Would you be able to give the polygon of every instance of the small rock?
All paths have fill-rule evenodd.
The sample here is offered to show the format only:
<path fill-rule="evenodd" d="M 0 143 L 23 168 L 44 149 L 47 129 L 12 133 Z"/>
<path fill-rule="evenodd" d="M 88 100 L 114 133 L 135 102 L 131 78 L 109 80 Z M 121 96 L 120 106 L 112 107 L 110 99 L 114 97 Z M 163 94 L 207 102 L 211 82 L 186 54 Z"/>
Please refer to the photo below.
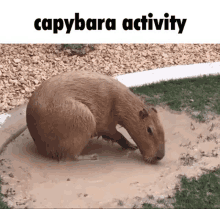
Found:
<path fill-rule="evenodd" d="M 38 60 L 39 58 L 39 56 L 33 56 L 33 60 Z"/>
<path fill-rule="evenodd" d="M 195 127 L 191 121 L 191 127 L 190 125 L 191 130 L 195 130 Z"/>
<path fill-rule="evenodd" d="M 68 59 L 65 59 L 64 57 L 63 61 L 64 63 L 68 63 Z"/>
<path fill-rule="evenodd" d="M 9 177 L 14 178 L 14 176 L 11 172 L 9 175 Z"/>
<path fill-rule="evenodd" d="M 39 63 L 38 60 L 33 60 L 34 65 L 35 64 L 38 64 Z"/>
<path fill-rule="evenodd" d="M 210 133 L 214 128 L 215 126 L 212 122 L 212 124 L 209 128 Z"/>
<path fill-rule="evenodd" d="M 38 81 L 41 80 L 41 76 L 39 75 L 36 75 L 34 76 Z"/>
<path fill-rule="evenodd" d="M 190 114 L 197 116 L 200 114 L 200 111 L 195 111 Z"/>
<path fill-rule="evenodd" d="M 16 84 L 19 82 L 16 80 L 9 79 L 9 83 Z"/>
<path fill-rule="evenodd" d="M 33 81 L 36 85 L 40 83 L 39 82 L 38 80 L 33 80 Z"/>
<path fill-rule="evenodd" d="M 12 100 L 9 105 L 14 106 L 18 105 L 17 104 L 17 101 L 16 100 Z"/>
<path fill-rule="evenodd" d="M 15 67 L 19 66 L 18 65 L 18 63 L 14 63 L 13 61 L 12 65 Z"/>
<path fill-rule="evenodd" d="M 13 61 L 16 63 L 18 63 L 22 60 L 20 59 L 15 59 Z"/>
<path fill-rule="evenodd" d="M 4 107 L 4 103 L 0 103 L 0 113 L 2 111 Z"/>
<path fill-rule="evenodd" d="M 25 101 L 22 97 L 21 99 L 17 101 L 17 105 L 25 104 L 24 103 Z"/>
<path fill-rule="evenodd" d="M 13 207 L 14 204 L 13 203 L 11 200 L 8 200 L 7 203 L 9 207 Z"/>
<path fill-rule="evenodd" d="M 4 68 L 3 67 L 3 65 L 0 65 L 0 69 Z"/>
<path fill-rule="evenodd" d="M 21 83 L 26 83 L 26 81 L 22 78 L 20 78 L 19 81 Z"/>
<path fill-rule="evenodd" d="M 25 91 L 29 93 L 32 91 L 30 88 L 26 87 L 25 86 Z"/>
<path fill-rule="evenodd" d="M 33 77 L 35 77 L 35 74 L 33 73 L 28 74 Z"/>
<path fill-rule="evenodd" d="M 118 50 L 122 50 L 122 48 L 119 44 L 116 48 Z"/>
<path fill-rule="evenodd" d="M 167 54 L 163 53 L 162 56 L 166 58 L 167 57 L 169 56 Z"/>

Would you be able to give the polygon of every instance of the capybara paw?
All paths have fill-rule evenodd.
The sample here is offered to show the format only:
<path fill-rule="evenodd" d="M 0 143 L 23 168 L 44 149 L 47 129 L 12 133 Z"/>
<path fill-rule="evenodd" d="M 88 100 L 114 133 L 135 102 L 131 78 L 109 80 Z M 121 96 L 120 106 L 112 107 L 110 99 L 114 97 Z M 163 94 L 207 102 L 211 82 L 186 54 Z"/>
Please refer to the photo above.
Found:
<path fill-rule="evenodd" d="M 95 153 L 96 154 L 82 156 L 81 155 L 77 157 L 77 161 L 82 160 L 98 160 L 99 159 L 99 155 Z"/>
<path fill-rule="evenodd" d="M 132 145 L 128 147 L 128 149 L 133 150 L 137 150 L 139 148 L 135 145 Z"/>
<path fill-rule="evenodd" d="M 130 143 L 131 144 L 126 144 L 126 146 L 123 146 L 123 149 L 135 150 L 139 148 L 137 146 Z"/>
<path fill-rule="evenodd" d="M 90 158 L 92 160 L 98 160 L 99 159 L 99 155 L 95 153 L 96 154 L 91 155 Z"/>

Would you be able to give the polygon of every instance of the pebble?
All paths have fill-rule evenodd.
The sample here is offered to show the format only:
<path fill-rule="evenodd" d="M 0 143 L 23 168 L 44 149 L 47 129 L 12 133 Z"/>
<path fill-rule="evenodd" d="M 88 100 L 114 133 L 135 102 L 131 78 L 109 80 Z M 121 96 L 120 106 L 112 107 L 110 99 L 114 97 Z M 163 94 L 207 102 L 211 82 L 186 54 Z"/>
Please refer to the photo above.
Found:
<path fill-rule="evenodd" d="M 18 63 L 22 60 L 20 59 L 15 59 L 13 61 L 16 63 Z"/>
<path fill-rule="evenodd" d="M 34 83 L 37 84 L 40 82 L 37 80 L 33 80 Z"/>
<path fill-rule="evenodd" d="M 9 79 L 9 83 L 17 84 L 19 82 L 16 80 Z"/>
<path fill-rule="evenodd" d="M 25 91 L 29 93 L 32 91 L 30 88 L 26 87 L 25 86 Z"/>
<path fill-rule="evenodd" d="M 0 113 L 2 111 L 4 107 L 4 103 L 0 103 Z"/>

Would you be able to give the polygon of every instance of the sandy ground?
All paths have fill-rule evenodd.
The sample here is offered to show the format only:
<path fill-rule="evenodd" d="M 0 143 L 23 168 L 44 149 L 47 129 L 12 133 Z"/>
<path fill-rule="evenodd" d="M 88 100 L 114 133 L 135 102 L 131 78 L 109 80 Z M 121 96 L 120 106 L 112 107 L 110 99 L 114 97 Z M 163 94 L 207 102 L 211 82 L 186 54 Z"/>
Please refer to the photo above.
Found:
<path fill-rule="evenodd" d="M 179 184 L 179 178 L 182 174 L 188 177 L 197 177 L 209 169 L 217 167 L 220 161 L 219 157 L 220 143 L 220 117 L 209 118 L 206 123 L 198 123 L 194 121 L 184 113 L 177 113 L 165 107 L 157 107 L 161 119 L 164 126 L 166 139 L 166 152 L 165 156 L 157 165 L 145 164 L 139 151 L 129 151 L 123 150 L 116 144 L 112 144 L 100 139 L 91 139 L 89 143 L 82 153 L 84 160 L 76 161 L 63 161 L 59 162 L 40 156 L 37 152 L 34 143 L 27 130 L 7 147 L 0 157 L 1 166 L 0 173 L 3 179 L 2 193 L 8 196 L 4 199 L 12 206 L 16 208 L 99 208 L 130 208 L 135 204 L 138 208 L 143 201 L 151 203 L 155 203 L 156 199 L 173 195 Z M 98 154 L 98 158 L 94 160 L 86 158 L 86 155 Z M 121 127 L 117 127 L 119 131 L 129 137 L 127 132 Z M 154 199 L 147 198 L 153 195 Z"/>

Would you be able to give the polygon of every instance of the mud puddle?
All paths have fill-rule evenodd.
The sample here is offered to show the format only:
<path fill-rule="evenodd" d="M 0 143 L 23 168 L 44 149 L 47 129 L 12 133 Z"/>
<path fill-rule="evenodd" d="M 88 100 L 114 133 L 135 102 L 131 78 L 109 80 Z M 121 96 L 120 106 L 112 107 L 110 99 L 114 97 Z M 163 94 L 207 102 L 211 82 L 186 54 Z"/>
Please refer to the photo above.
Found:
<path fill-rule="evenodd" d="M 219 157 L 220 143 L 220 117 L 213 119 L 206 123 L 197 123 L 184 113 L 180 114 L 175 113 L 161 107 L 157 107 L 161 119 L 164 126 L 166 139 L 166 150 L 165 157 L 158 163 L 154 165 L 146 164 L 143 160 L 139 150 L 133 151 L 122 150 L 119 145 L 99 139 L 91 139 L 81 155 L 85 156 L 85 160 L 60 162 L 45 158 L 38 154 L 34 143 L 27 130 L 14 141 L 10 143 L 4 152 L 0 155 L 0 174 L 3 180 L 2 192 L 6 197 L 3 199 L 8 202 L 8 205 L 17 208 L 82 208 L 118 208 L 122 207 L 131 208 L 136 204 L 137 208 L 144 201 L 156 202 L 156 198 L 172 196 L 175 192 L 175 188 L 179 183 L 179 177 L 185 174 L 188 178 L 193 176 L 197 177 L 204 173 L 206 169 L 211 169 L 218 166 L 220 161 Z M 98 158 L 93 160 L 86 159 L 86 155 L 98 154 Z M 118 127 L 119 131 L 128 137 L 127 133 L 122 127 Z M 155 201 L 151 200 L 147 197 L 153 195 Z"/>

